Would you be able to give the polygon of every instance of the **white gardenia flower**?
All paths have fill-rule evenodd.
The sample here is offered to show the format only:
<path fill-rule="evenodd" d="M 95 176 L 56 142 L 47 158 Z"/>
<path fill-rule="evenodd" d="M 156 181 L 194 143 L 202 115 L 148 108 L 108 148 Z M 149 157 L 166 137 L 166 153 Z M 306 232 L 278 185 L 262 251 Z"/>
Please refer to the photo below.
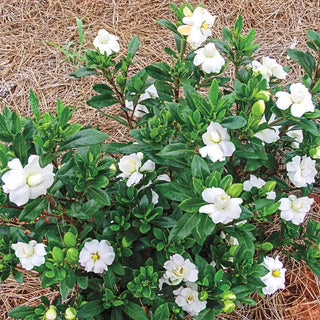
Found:
<path fill-rule="evenodd" d="M 265 257 L 263 262 L 260 264 L 266 267 L 269 271 L 269 273 L 264 276 L 260 278 L 264 283 L 267 287 L 262 288 L 263 293 L 266 294 L 272 294 L 278 290 L 279 289 L 284 289 L 285 287 L 285 274 L 286 270 L 287 269 L 283 268 L 283 263 L 280 261 L 278 256 L 274 259 L 271 257 Z"/>
<path fill-rule="evenodd" d="M 198 280 L 198 270 L 196 266 L 188 259 L 184 259 L 180 254 L 174 254 L 171 258 L 164 263 L 164 267 L 166 271 L 162 278 L 159 280 L 161 288 L 162 282 L 166 283 L 170 285 L 176 285 L 183 281 L 188 282 L 194 282 Z"/>
<path fill-rule="evenodd" d="M 281 218 L 287 221 L 292 221 L 292 223 L 298 225 L 302 224 L 305 218 L 305 217 L 310 210 L 314 200 L 313 198 L 306 197 L 302 197 L 298 198 L 294 195 L 289 195 L 289 197 L 287 198 L 282 198 L 279 202 L 281 203 L 279 209 L 281 211 L 280 214 Z"/>
<path fill-rule="evenodd" d="M 182 287 L 180 287 L 176 290 L 173 291 L 173 293 L 176 297 L 175 296 L 175 301 L 179 307 L 180 306 L 185 312 L 192 316 L 197 316 L 200 312 L 206 308 L 207 301 L 203 301 L 199 300 L 197 288 L 197 285 L 194 283 L 189 283 L 188 281 L 186 288 Z"/>
<path fill-rule="evenodd" d="M 199 149 L 199 152 L 202 157 L 208 156 L 212 162 L 220 161 L 224 161 L 228 157 L 232 155 L 235 150 L 234 144 L 230 141 L 230 137 L 226 129 L 224 128 L 218 123 L 211 122 L 207 129 L 206 133 L 202 134 L 202 140 L 206 146 Z"/>
<path fill-rule="evenodd" d="M 269 144 L 272 143 L 273 143 L 280 139 L 279 132 L 280 134 L 280 126 L 276 126 L 268 128 L 267 128 L 260 131 L 253 135 L 258 138 L 264 142 Z M 272 123 L 275 119 L 275 115 L 273 113 L 270 118 L 268 123 Z M 266 122 L 266 119 L 264 114 L 259 124 L 262 124 Z"/>
<path fill-rule="evenodd" d="M 208 43 L 206 46 L 195 51 L 196 55 L 194 59 L 193 64 L 197 66 L 201 65 L 201 69 L 206 73 L 219 73 L 224 65 L 225 64 L 225 60 L 224 59 L 216 48 L 214 44 L 215 43 Z"/>
<path fill-rule="evenodd" d="M 140 152 L 129 155 L 125 156 L 124 156 L 120 159 L 119 164 L 119 169 L 122 173 L 116 177 L 118 177 L 125 179 L 129 178 L 128 179 L 126 184 L 128 188 L 129 187 L 140 182 L 144 175 L 140 172 L 148 171 L 149 172 L 153 172 L 155 169 L 155 164 L 152 160 L 148 160 L 142 165 L 143 154 Z"/>
<path fill-rule="evenodd" d="M 153 99 L 158 98 L 158 93 L 154 85 L 151 85 L 146 89 L 144 94 L 142 94 L 139 98 L 139 102 L 148 99 Z M 135 108 L 134 115 L 135 117 L 139 118 L 143 117 L 146 113 L 150 113 L 149 112 L 146 106 L 141 104 L 137 104 Z M 126 100 L 125 103 L 126 108 L 130 109 L 128 110 L 133 110 L 134 105 L 133 101 Z"/>
<path fill-rule="evenodd" d="M 214 188 L 209 188 L 205 189 L 202 193 L 202 197 L 205 202 L 210 203 L 199 208 L 199 212 L 209 214 L 214 223 L 221 223 L 226 224 L 234 220 L 239 218 L 242 211 L 240 205 L 243 201 L 241 198 L 232 198 L 227 194 L 226 194 L 224 190 L 220 188 L 216 188 L 212 187 Z"/>
<path fill-rule="evenodd" d="M 1 178 L 4 183 L 3 190 L 5 193 L 9 193 L 9 200 L 18 206 L 26 204 L 30 199 L 34 199 L 47 193 L 47 189 L 51 186 L 54 180 L 53 165 L 49 164 L 42 169 L 39 164 L 39 156 L 35 155 L 31 155 L 28 159 L 28 164 L 23 168 L 19 159 L 16 158 L 8 162 L 7 166 L 11 169 L 5 173 Z"/>
<path fill-rule="evenodd" d="M 291 144 L 292 149 L 293 148 L 299 148 L 299 145 L 302 141 L 303 143 L 303 131 L 301 130 L 292 130 L 286 133 L 286 135 L 288 135 L 290 137 L 296 141 L 293 141 Z"/>
<path fill-rule="evenodd" d="M 28 242 L 30 243 L 17 242 L 16 244 L 12 244 L 11 248 L 15 250 L 15 254 L 19 259 L 23 268 L 27 270 L 31 270 L 35 266 L 39 266 L 45 263 L 45 257 L 43 257 L 47 254 L 45 248 L 47 246 L 42 243 L 37 243 L 37 241 L 33 240 L 32 240 Z"/>
<path fill-rule="evenodd" d="M 263 78 L 267 80 L 268 84 L 269 82 L 271 77 L 275 77 L 282 80 L 286 78 L 287 74 L 284 70 L 282 66 L 275 61 L 277 60 L 267 57 L 263 57 L 262 60 L 262 64 L 256 60 L 255 59 L 252 63 L 252 68 L 254 73 L 257 74 L 261 74 Z"/>
<path fill-rule="evenodd" d="M 187 41 L 192 47 L 194 49 L 198 48 L 208 37 L 212 35 L 212 33 L 210 29 L 213 25 L 216 17 L 211 15 L 209 11 L 201 7 L 197 7 L 193 12 L 186 6 L 183 11 L 185 16 L 181 21 L 185 24 L 177 28 L 178 32 L 182 34 L 187 36 Z"/>
<path fill-rule="evenodd" d="M 307 156 L 303 156 L 301 160 L 301 156 L 296 156 L 292 158 L 292 161 L 287 163 L 287 168 L 288 176 L 292 183 L 297 187 L 304 187 L 311 183 L 315 182 L 315 178 L 317 174 L 317 171 L 315 167 L 316 163 L 316 161 Z"/>
<path fill-rule="evenodd" d="M 100 53 L 102 54 L 106 53 L 108 56 L 119 51 L 120 49 L 119 42 L 118 44 L 119 37 L 109 33 L 109 32 L 104 29 L 99 29 L 98 34 L 95 38 L 93 42 L 94 47 L 99 49 Z"/>
<path fill-rule="evenodd" d="M 312 96 L 308 90 L 308 88 L 301 83 L 295 83 L 290 86 L 290 93 L 282 91 L 277 92 L 275 96 L 278 98 L 276 104 L 278 108 L 282 110 L 286 110 L 291 106 L 291 114 L 295 117 L 301 117 L 304 113 L 309 112 L 314 112 L 315 108 L 312 100 Z"/>
<path fill-rule="evenodd" d="M 112 264 L 115 258 L 115 254 L 113 248 L 108 241 L 105 240 L 99 241 L 95 239 L 91 241 L 86 242 L 80 253 L 79 258 L 79 262 L 82 267 L 84 267 L 87 272 L 101 273 L 108 270 L 108 266 Z"/>
<path fill-rule="evenodd" d="M 244 181 L 243 186 L 243 190 L 249 192 L 252 188 L 253 187 L 257 187 L 259 189 L 263 187 L 266 183 L 263 179 L 259 178 L 258 178 L 254 175 L 250 174 L 250 180 L 248 180 Z"/>

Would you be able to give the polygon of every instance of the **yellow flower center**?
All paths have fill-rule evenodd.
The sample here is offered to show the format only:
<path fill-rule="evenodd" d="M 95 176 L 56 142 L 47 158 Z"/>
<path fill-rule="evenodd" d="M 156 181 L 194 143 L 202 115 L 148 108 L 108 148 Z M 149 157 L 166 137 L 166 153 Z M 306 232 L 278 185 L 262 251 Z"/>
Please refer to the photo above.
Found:
<path fill-rule="evenodd" d="M 201 26 L 201 28 L 206 29 L 210 28 L 209 27 L 209 25 L 204 21 Z"/>
<path fill-rule="evenodd" d="M 188 303 L 192 303 L 194 299 L 193 300 L 193 295 L 192 297 L 191 295 L 187 297 L 187 301 Z"/>
<path fill-rule="evenodd" d="M 98 254 L 99 253 L 96 253 L 92 255 L 92 259 L 95 261 L 99 260 L 100 258 Z"/>
<path fill-rule="evenodd" d="M 185 271 L 183 267 L 179 266 L 178 266 L 173 270 L 173 274 L 178 277 L 182 277 L 184 275 Z"/>
<path fill-rule="evenodd" d="M 218 131 L 217 130 L 213 130 L 211 133 L 211 137 L 210 137 L 212 142 L 214 143 L 218 143 L 221 142 L 221 137 Z"/>
<path fill-rule="evenodd" d="M 274 270 L 273 269 L 272 274 L 274 277 L 279 277 L 281 273 L 280 274 L 280 270 Z"/>
<path fill-rule="evenodd" d="M 303 207 L 303 202 L 301 201 L 294 201 L 292 204 L 292 206 L 293 210 L 298 211 L 300 211 Z"/>

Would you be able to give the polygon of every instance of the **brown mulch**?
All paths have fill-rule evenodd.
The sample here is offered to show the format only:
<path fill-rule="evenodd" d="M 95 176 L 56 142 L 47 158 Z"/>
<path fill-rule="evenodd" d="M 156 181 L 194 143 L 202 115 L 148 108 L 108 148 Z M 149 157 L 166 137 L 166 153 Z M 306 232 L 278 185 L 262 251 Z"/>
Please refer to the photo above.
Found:
<path fill-rule="evenodd" d="M 91 48 L 93 39 L 100 28 L 104 28 L 120 37 L 121 50 L 125 52 L 126 45 L 131 37 L 138 34 L 141 41 L 141 47 L 138 52 L 136 69 L 141 68 L 154 61 L 169 60 L 163 50 L 164 46 L 173 47 L 173 39 L 171 34 L 155 23 L 156 19 L 164 18 L 175 19 L 168 6 L 169 0 L 0 0 L 0 109 L 6 106 L 20 113 L 31 116 L 31 110 L 28 102 L 29 88 L 33 89 L 39 98 L 42 112 L 53 110 L 58 97 L 64 103 L 78 108 L 74 115 L 73 120 L 87 125 L 98 126 L 110 135 L 110 141 L 125 142 L 128 138 L 128 132 L 126 128 L 100 115 L 85 103 L 93 95 L 92 86 L 98 80 L 92 76 L 81 79 L 75 79 L 68 76 L 76 67 L 61 61 L 64 57 L 48 40 L 64 46 L 71 40 L 78 40 L 75 17 L 84 18 L 84 26 L 92 25 L 86 40 L 86 47 Z M 286 48 L 290 47 L 305 50 L 305 31 L 309 29 L 320 31 L 320 0 L 214 0 L 202 2 L 217 17 L 213 32 L 215 37 L 221 38 L 222 26 L 231 26 L 239 14 L 243 14 L 245 30 L 256 28 L 256 43 L 264 43 L 256 53 L 257 57 L 270 56 L 284 65 L 291 65 L 288 82 L 300 81 L 301 71 L 292 61 L 287 59 Z M 222 316 L 218 319 L 271 319 L 316 320 L 320 319 L 319 282 L 301 263 L 290 263 L 287 282 L 287 289 L 259 302 L 257 307 L 241 310 L 231 315 Z M 0 285 L 0 319 L 7 319 L 6 311 L 19 304 L 38 303 L 35 299 L 45 292 L 49 295 L 54 294 L 40 289 L 36 274 L 28 271 L 24 285 L 17 284 L 11 279 Z M 314 215 L 319 216 L 319 210 L 315 210 Z M 190 1 L 195 6 L 198 1 Z M 183 1 L 173 0 L 178 4 Z"/>

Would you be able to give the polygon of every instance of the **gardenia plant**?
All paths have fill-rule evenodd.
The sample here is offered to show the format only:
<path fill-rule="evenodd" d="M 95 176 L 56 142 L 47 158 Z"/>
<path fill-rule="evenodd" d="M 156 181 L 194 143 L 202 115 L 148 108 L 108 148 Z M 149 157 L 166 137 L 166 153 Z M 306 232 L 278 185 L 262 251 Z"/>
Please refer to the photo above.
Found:
<path fill-rule="evenodd" d="M 319 191 L 320 127 L 318 122 L 320 85 L 319 75 L 320 33 L 308 31 L 308 45 L 314 53 L 288 49 L 289 56 L 304 68 L 305 74 L 299 83 L 285 85 L 282 81 L 291 71 L 278 63 L 281 57 L 255 59 L 254 54 L 260 45 L 254 43 L 255 29 L 243 34 L 243 22 L 240 16 L 232 29 L 223 28 L 220 39 L 211 38 L 216 17 L 202 6 L 193 7 L 189 3 L 179 6 L 169 4 L 177 18 L 173 23 L 165 18 L 156 22 L 173 33 L 176 48 L 164 48 L 170 59 L 153 63 L 135 73 L 132 69 L 140 42 L 137 35 L 131 39 L 126 50 L 107 26 L 100 30 L 91 47 L 86 50 L 85 64 L 70 75 L 76 78 L 98 75 L 99 82 L 92 87 L 97 93 L 86 102 L 106 117 L 130 129 L 131 143 L 109 143 L 107 133 L 71 121 L 74 110 L 58 100 L 55 112 L 42 114 L 35 93 L 30 91 L 31 117 L 20 116 L 6 107 L 0 115 L 0 166 L 1 172 L 0 205 L 0 281 L 4 282 L 11 274 L 20 284 L 24 281 L 21 268 L 38 272 L 42 287 L 58 291 L 57 298 L 50 302 L 44 295 L 39 306 L 20 306 L 8 312 L 11 318 L 30 320 L 50 319 L 175 320 L 191 317 L 196 320 L 211 320 L 221 313 L 229 313 L 243 305 L 255 305 L 266 295 L 275 294 L 289 283 L 286 272 L 293 260 L 302 261 L 320 277 L 320 223 L 312 216 L 313 194 Z M 108 108 L 114 105 L 120 108 L 113 115 Z"/>

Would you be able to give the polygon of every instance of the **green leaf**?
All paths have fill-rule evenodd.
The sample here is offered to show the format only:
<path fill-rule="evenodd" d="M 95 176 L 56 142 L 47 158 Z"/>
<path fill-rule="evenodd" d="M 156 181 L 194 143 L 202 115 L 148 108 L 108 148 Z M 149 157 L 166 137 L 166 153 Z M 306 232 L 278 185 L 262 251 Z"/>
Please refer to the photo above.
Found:
<path fill-rule="evenodd" d="M 294 49 L 287 49 L 287 52 L 291 59 L 298 63 L 305 71 L 311 79 L 313 76 L 313 71 L 315 70 L 316 66 L 316 62 L 314 58 L 308 51 L 304 52 Z"/>
<path fill-rule="evenodd" d="M 22 164 L 26 162 L 27 158 L 27 152 L 28 148 L 27 143 L 24 138 L 22 134 L 18 133 L 20 134 L 17 134 L 13 141 L 13 143 L 12 148 L 14 152 L 16 157 L 20 160 Z"/>
<path fill-rule="evenodd" d="M 168 303 L 166 303 L 161 305 L 157 308 L 153 317 L 154 320 L 162 320 L 169 319 L 170 315 L 169 312 L 169 308 Z"/>
<path fill-rule="evenodd" d="M 65 279 L 60 282 L 60 292 L 62 300 L 66 300 L 69 294 L 72 289 L 73 288 L 70 288 L 67 284 Z"/>
<path fill-rule="evenodd" d="M 31 88 L 30 90 L 29 98 L 30 104 L 30 106 L 33 114 L 36 120 L 40 120 L 41 116 L 41 114 L 39 106 L 39 102 L 37 97 Z"/>
<path fill-rule="evenodd" d="M 183 214 L 181 218 L 178 220 L 176 224 L 171 231 L 168 239 L 169 243 L 177 241 L 184 239 L 189 235 L 191 234 L 192 230 L 196 227 L 200 220 L 199 217 L 200 213 L 196 212 L 194 213 L 187 213 Z"/>
<path fill-rule="evenodd" d="M 32 221 L 39 217 L 45 208 L 47 203 L 47 200 L 44 198 L 37 198 L 28 203 L 25 207 L 21 212 L 19 216 L 19 221 L 31 222 Z"/>
<path fill-rule="evenodd" d="M 181 202 L 187 198 L 190 198 L 192 195 L 191 189 L 185 186 L 182 186 L 175 182 L 170 182 L 172 183 L 165 183 L 161 184 L 156 187 L 156 190 L 159 190 L 162 195 L 167 198 L 173 201 L 176 201 Z"/>
<path fill-rule="evenodd" d="M 195 154 L 192 160 L 191 167 L 192 176 L 199 179 L 204 180 L 210 175 L 210 171 L 208 165 L 205 160 L 201 157 Z"/>
<path fill-rule="evenodd" d="M 140 45 L 140 43 L 138 35 L 137 35 L 132 38 L 131 39 L 128 44 L 128 53 L 131 53 L 131 57 L 132 59 L 135 55 Z"/>
<path fill-rule="evenodd" d="M 243 19 L 241 15 L 237 18 L 235 25 L 235 29 L 236 33 L 240 33 L 243 27 Z"/>
<path fill-rule="evenodd" d="M 93 300 L 95 301 L 90 301 L 85 304 L 82 305 L 79 310 L 77 314 L 77 318 L 82 319 L 91 319 L 94 317 L 99 315 L 104 309 L 103 305 L 101 300 Z"/>
<path fill-rule="evenodd" d="M 114 92 L 110 87 L 105 84 L 100 84 L 102 83 L 93 85 L 93 89 L 97 92 L 101 94 L 107 94 L 112 95 Z"/>
<path fill-rule="evenodd" d="M 171 144 L 164 147 L 157 155 L 161 157 L 164 157 L 169 159 L 184 158 L 189 156 L 194 153 L 194 150 L 191 150 L 187 148 L 185 144 L 181 143 L 174 143 L 176 144 Z"/>
<path fill-rule="evenodd" d="M 109 196 L 106 191 L 105 191 L 101 189 L 89 188 L 87 191 L 87 192 L 91 198 L 91 199 L 95 200 L 98 204 L 105 206 L 109 206 L 110 204 L 110 200 Z"/>
<path fill-rule="evenodd" d="M 58 151 L 60 151 L 73 148 L 77 148 L 79 147 L 92 145 L 101 143 L 102 142 L 109 137 L 108 136 L 108 135 L 104 133 L 94 129 L 88 128 L 90 129 L 86 129 L 82 130 L 71 136 L 63 142 L 62 142 Z"/>
<path fill-rule="evenodd" d="M 206 202 L 201 199 L 190 198 L 185 200 L 181 203 L 180 203 L 179 207 L 186 212 L 191 212 L 189 213 L 198 212 L 200 207 L 207 204 Z"/>
<path fill-rule="evenodd" d="M 149 318 L 148 316 L 142 308 L 138 305 L 132 302 L 128 301 L 128 303 L 121 306 L 121 310 L 128 315 L 131 319 L 136 320 L 149 320 Z"/>
<path fill-rule="evenodd" d="M 98 72 L 93 68 L 83 67 L 81 67 L 74 72 L 68 75 L 73 77 L 80 78 L 89 75 L 99 74 L 99 72 Z"/>
<path fill-rule="evenodd" d="M 159 25 L 166 27 L 168 29 L 181 37 L 181 35 L 177 30 L 177 28 L 173 23 L 166 19 L 160 19 L 156 21 Z"/>
<path fill-rule="evenodd" d="M 92 97 L 91 99 L 87 101 L 87 104 L 95 108 L 101 108 L 111 106 L 119 102 L 119 101 L 110 94 L 100 94 L 102 95 L 97 95 Z"/>
<path fill-rule="evenodd" d="M 35 307 L 27 306 L 20 306 L 13 309 L 8 312 L 8 316 L 15 319 L 25 319 L 26 316 L 34 313 Z"/>
<path fill-rule="evenodd" d="M 156 62 L 146 67 L 145 69 L 149 75 L 150 76 L 155 79 L 160 80 L 170 81 L 171 79 L 171 77 L 169 73 L 170 69 L 169 65 L 163 62 Z"/>
<path fill-rule="evenodd" d="M 24 278 L 22 273 L 17 270 L 15 270 L 13 275 L 15 280 L 19 283 L 23 283 Z"/>
<path fill-rule="evenodd" d="M 192 232 L 192 234 L 199 245 L 203 245 L 204 241 L 206 240 L 208 236 L 212 234 L 215 228 L 215 224 L 212 220 L 210 216 L 207 214 L 200 214 L 199 216 L 199 220 L 200 220 L 196 227 Z"/>
<path fill-rule="evenodd" d="M 222 126 L 229 129 L 238 129 L 244 127 L 247 123 L 246 119 L 240 116 L 232 116 L 224 118 L 224 119 L 221 123 Z"/>

